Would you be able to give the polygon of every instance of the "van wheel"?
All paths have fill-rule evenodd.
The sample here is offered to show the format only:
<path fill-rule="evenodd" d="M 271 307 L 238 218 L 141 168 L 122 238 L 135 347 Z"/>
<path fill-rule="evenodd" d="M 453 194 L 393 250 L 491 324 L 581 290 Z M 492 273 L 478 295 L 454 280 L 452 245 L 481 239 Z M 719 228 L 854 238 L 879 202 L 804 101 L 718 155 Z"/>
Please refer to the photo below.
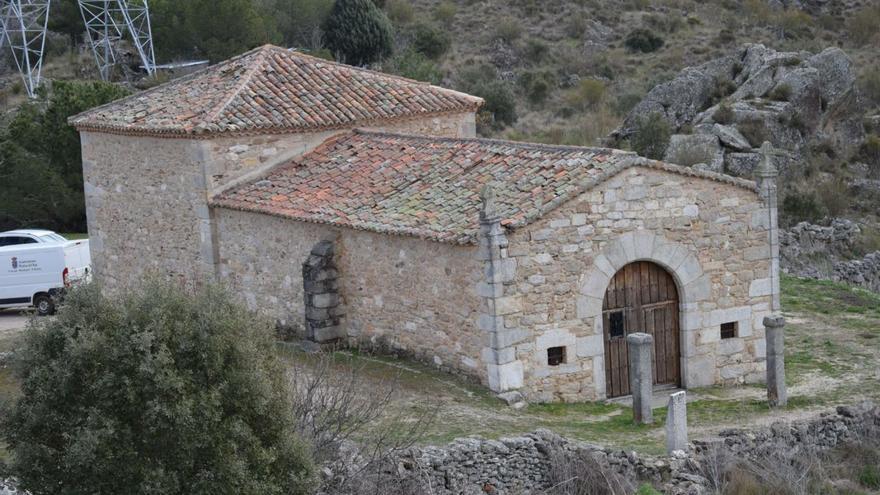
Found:
<path fill-rule="evenodd" d="M 33 303 L 37 311 L 37 314 L 41 316 L 45 316 L 53 314 L 55 311 L 55 304 L 52 298 L 47 294 L 38 294 L 33 298 Z"/>

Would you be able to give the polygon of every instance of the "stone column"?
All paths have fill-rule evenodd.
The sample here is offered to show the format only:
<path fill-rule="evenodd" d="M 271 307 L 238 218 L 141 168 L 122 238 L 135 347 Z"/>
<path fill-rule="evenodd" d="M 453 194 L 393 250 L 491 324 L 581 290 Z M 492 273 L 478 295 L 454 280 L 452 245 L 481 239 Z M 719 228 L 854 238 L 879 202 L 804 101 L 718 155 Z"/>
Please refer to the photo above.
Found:
<path fill-rule="evenodd" d="M 305 325 L 305 338 L 320 343 L 328 342 L 342 337 L 341 324 L 342 310 L 338 290 L 338 273 L 334 259 L 334 243 L 326 240 L 316 244 L 302 267 L 302 275 L 304 287 Z"/>
<path fill-rule="evenodd" d="M 505 294 L 505 284 L 514 281 L 517 259 L 505 257 L 508 241 L 501 223 L 501 218 L 496 208 L 494 190 L 488 185 L 481 192 L 481 204 L 479 216 L 480 228 L 478 258 L 483 264 L 483 278 L 476 290 L 483 300 L 477 326 L 487 334 L 486 345 L 482 352 L 482 360 L 486 363 L 489 387 L 494 392 L 505 392 L 523 387 L 523 364 L 516 358 L 515 345 L 525 339 L 526 333 L 515 325 L 507 325 L 505 319 L 513 319 L 514 314 L 521 311 L 521 302 L 518 296 L 513 294 Z M 508 290 L 513 291 L 512 285 Z"/>
<path fill-rule="evenodd" d="M 653 348 L 653 337 L 646 333 L 632 333 L 627 336 L 628 362 L 630 389 L 632 395 L 634 420 L 636 424 L 649 424 L 653 423 L 652 409 L 651 405 L 653 392 L 653 366 L 651 353 Z"/>
<path fill-rule="evenodd" d="M 666 441 L 667 453 L 671 455 L 674 451 L 679 450 L 687 452 L 688 433 L 687 428 L 687 415 L 686 392 L 680 391 L 671 395 L 668 401 L 666 423 Z"/>
<path fill-rule="evenodd" d="M 771 407 L 784 407 L 787 403 L 787 391 L 785 381 L 784 356 L 784 332 L 785 320 L 780 314 L 763 318 L 766 333 L 767 385 L 768 401 Z"/>
<path fill-rule="evenodd" d="M 762 160 L 756 172 L 757 183 L 760 197 L 764 204 L 765 219 L 768 230 L 768 240 L 770 247 L 770 270 L 769 274 L 771 293 L 771 311 L 780 311 L 779 243 L 778 216 L 777 183 L 778 171 L 774 163 L 773 156 L 777 154 L 770 143 L 765 141 L 761 147 Z"/>

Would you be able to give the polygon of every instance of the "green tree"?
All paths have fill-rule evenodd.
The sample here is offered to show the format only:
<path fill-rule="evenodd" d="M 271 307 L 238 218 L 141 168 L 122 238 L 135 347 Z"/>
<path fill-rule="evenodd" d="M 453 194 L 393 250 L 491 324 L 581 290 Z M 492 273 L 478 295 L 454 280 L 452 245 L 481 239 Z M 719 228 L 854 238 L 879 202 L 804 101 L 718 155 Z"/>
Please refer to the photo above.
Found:
<path fill-rule="evenodd" d="M 294 432 L 288 384 L 275 352 L 272 326 L 232 302 L 228 293 L 214 286 L 187 292 L 173 284 L 151 281 L 117 296 L 106 296 L 95 284 L 72 291 L 57 317 L 36 322 L 29 329 L 16 359 L 23 392 L 14 405 L 2 417 L 2 430 L 11 452 L 10 472 L 17 477 L 22 488 L 35 495 L 122 494 L 306 494 L 312 487 L 313 469 L 304 445 Z"/>
<path fill-rule="evenodd" d="M 383 12 L 370 0 L 336 0 L 332 10 L 324 25 L 325 46 L 338 56 L 343 62 L 356 65 L 366 65 L 382 59 L 391 54 L 393 47 L 392 25 Z"/>
<path fill-rule="evenodd" d="M 188 0 L 184 2 L 177 0 L 152 0 L 150 4 L 154 38 L 158 59 L 163 60 L 172 60 L 176 58 L 204 57 L 216 62 L 232 57 L 262 44 L 279 42 L 281 38 L 278 32 L 276 23 L 270 13 L 262 12 L 257 3 L 252 0 Z"/>
<path fill-rule="evenodd" d="M 334 4 L 333 0 L 263 0 L 264 4 L 262 9 L 263 15 L 275 19 L 278 30 L 286 46 L 295 46 L 307 48 L 311 50 L 319 50 L 321 46 L 322 31 L 321 27 L 326 20 Z"/>
<path fill-rule="evenodd" d="M 102 82 L 54 81 L 50 94 L 35 102 L 25 103 L 14 117 L 0 143 L 4 152 L 0 158 L 0 191 L 0 228 L 24 226 L 39 226 L 56 230 L 80 232 L 85 231 L 85 217 L 81 153 L 79 134 L 66 122 L 70 116 L 127 95 L 128 91 L 122 87 Z"/>
<path fill-rule="evenodd" d="M 637 121 L 635 130 L 630 139 L 631 148 L 640 155 L 654 159 L 662 159 L 668 145 L 671 134 L 670 126 L 659 112 L 652 112 L 651 114 L 642 117 Z"/>

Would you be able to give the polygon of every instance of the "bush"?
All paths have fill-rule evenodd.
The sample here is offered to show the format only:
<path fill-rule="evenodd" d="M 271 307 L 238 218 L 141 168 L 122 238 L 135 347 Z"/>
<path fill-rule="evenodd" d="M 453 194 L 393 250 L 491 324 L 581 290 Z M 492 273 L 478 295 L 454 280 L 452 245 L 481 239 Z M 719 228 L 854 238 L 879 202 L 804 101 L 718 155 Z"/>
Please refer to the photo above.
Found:
<path fill-rule="evenodd" d="M 794 225 L 802 221 L 807 221 L 813 223 L 817 222 L 822 216 L 822 213 L 819 200 L 813 193 L 798 191 L 794 191 L 787 194 L 783 200 L 782 209 L 782 216 L 784 217 L 786 225 Z"/>
<path fill-rule="evenodd" d="M 684 26 L 684 21 L 681 15 L 674 13 L 668 13 L 666 14 L 650 14 L 645 19 L 647 25 L 656 30 L 667 33 L 674 33 Z"/>
<path fill-rule="evenodd" d="M 847 24 L 849 35 L 853 42 L 857 46 L 861 46 L 873 43 L 877 43 L 879 38 L 877 25 L 880 25 L 880 6 L 873 5 L 869 5 L 857 11 L 848 19 Z"/>
<path fill-rule="evenodd" d="M 780 31 L 783 38 L 794 39 L 801 39 L 811 36 L 814 22 L 810 15 L 798 9 L 787 9 L 775 15 L 774 22 L 776 26 Z"/>
<path fill-rule="evenodd" d="M 457 12 L 457 8 L 455 4 L 449 1 L 445 1 L 438 4 L 434 9 L 433 15 L 436 20 L 444 24 L 448 24 L 452 22 Z"/>
<path fill-rule="evenodd" d="M 606 91 L 605 83 L 599 80 L 593 79 L 584 79 L 579 82 L 577 86 L 571 89 L 566 96 L 566 101 L 569 106 L 580 111 L 590 108 L 594 108 L 603 101 Z"/>
<path fill-rule="evenodd" d="M 495 37 L 500 39 L 508 43 L 511 43 L 520 37 L 522 33 L 522 26 L 516 19 L 509 17 L 502 19 L 498 22 L 495 32 Z"/>
<path fill-rule="evenodd" d="M 442 73 L 435 63 L 420 53 L 413 50 L 406 50 L 384 61 L 383 66 L 383 71 L 420 81 L 424 81 L 436 84 L 440 83 L 442 78 Z"/>
<path fill-rule="evenodd" d="M 863 94 L 875 105 L 880 105 L 880 69 L 876 68 L 872 68 L 863 73 L 860 79 L 860 84 Z"/>
<path fill-rule="evenodd" d="M 432 25 L 421 23 L 414 27 L 412 46 L 418 52 L 430 58 L 435 59 L 439 58 L 448 51 L 451 45 L 451 38 L 447 31 Z"/>
<path fill-rule="evenodd" d="M 761 146 L 768 138 L 766 129 L 763 122 L 759 120 L 748 120 L 740 123 L 737 127 L 740 132 L 746 139 L 752 147 L 757 148 Z"/>
<path fill-rule="evenodd" d="M 556 84 L 555 78 L 552 72 L 546 71 L 538 72 L 526 72 L 520 75 L 519 79 L 519 83 L 529 101 L 534 104 L 538 104 L 544 102 Z"/>
<path fill-rule="evenodd" d="M 369 0 L 336 0 L 332 10 L 324 25 L 326 47 L 336 54 L 343 62 L 356 65 L 366 65 L 377 61 L 391 54 L 393 43 L 391 23 L 382 11 L 373 3 Z"/>
<path fill-rule="evenodd" d="M 396 24 L 405 24 L 411 22 L 416 14 L 409 0 L 388 0 L 386 3 L 385 10 L 389 19 L 393 21 Z"/>
<path fill-rule="evenodd" d="M 876 135 L 869 135 L 861 146 L 858 153 L 858 158 L 862 160 L 867 164 L 872 175 L 876 177 L 880 177 L 880 136 Z"/>
<path fill-rule="evenodd" d="M 787 84 L 780 84 L 775 87 L 768 93 L 768 97 L 773 100 L 778 101 L 789 101 L 791 96 L 792 90 L 791 86 Z"/>
<path fill-rule="evenodd" d="M 527 40 L 524 50 L 524 56 L 529 62 L 538 63 L 542 61 L 547 55 L 549 51 L 549 47 L 543 42 L 537 39 L 531 38 Z"/>
<path fill-rule="evenodd" d="M 3 420 L 2 429 L 12 454 L 11 473 L 19 480 L 21 488 L 35 494 L 147 493 L 170 494 L 248 493 L 253 494 L 306 494 L 312 486 L 313 469 L 303 443 L 295 435 L 285 377 L 275 353 L 272 326 L 233 303 L 227 293 L 213 286 L 190 292 L 168 283 L 153 281 L 120 295 L 107 296 L 95 285 L 73 290 L 57 317 L 32 324 L 17 358 L 23 393 Z"/>
<path fill-rule="evenodd" d="M 660 37 L 656 35 L 649 29 L 640 28 L 632 31 L 626 38 L 624 44 L 632 52 L 651 53 L 661 48 L 664 44 L 664 40 Z"/>
<path fill-rule="evenodd" d="M 715 111 L 713 115 L 713 120 L 718 123 L 725 124 L 729 124 L 733 123 L 735 116 L 734 112 L 729 102 L 723 101 L 718 107 Z"/>
<path fill-rule="evenodd" d="M 480 120 L 497 129 L 515 123 L 518 117 L 516 110 L 516 97 L 508 84 L 497 79 L 496 70 L 490 66 L 479 66 L 466 69 L 459 74 L 457 85 L 460 90 L 483 98 L 485 102 L 480 111 Z"/>
<path fill-rule="evenodd" d="M 654 159 L 662 159 L 668 145 L 671 134 L 670 126 L 660 113 L 653 111 L 650 115 L 641 117 L 637 122 L 635 130 L 630 139 L 630 145 L 639 155 Z"/>

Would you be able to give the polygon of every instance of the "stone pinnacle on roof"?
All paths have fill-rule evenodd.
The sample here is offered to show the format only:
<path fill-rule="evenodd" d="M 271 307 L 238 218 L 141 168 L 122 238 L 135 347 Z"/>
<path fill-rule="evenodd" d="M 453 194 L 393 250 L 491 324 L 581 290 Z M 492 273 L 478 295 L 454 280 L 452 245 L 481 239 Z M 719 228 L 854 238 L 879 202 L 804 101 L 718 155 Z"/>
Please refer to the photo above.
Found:
<path fill-rule="evenodd" d="M 440 114 L 474 111 L 482 104 L 482 99 L 455 91 L 408 79 L 329 61 L 271 45 L 266 45 L 196 73 L 74 116 L 69 120 L 78 130 L 173 137 L 188 137 L 216 134 L 294 133 L 354 127 Z"/>

